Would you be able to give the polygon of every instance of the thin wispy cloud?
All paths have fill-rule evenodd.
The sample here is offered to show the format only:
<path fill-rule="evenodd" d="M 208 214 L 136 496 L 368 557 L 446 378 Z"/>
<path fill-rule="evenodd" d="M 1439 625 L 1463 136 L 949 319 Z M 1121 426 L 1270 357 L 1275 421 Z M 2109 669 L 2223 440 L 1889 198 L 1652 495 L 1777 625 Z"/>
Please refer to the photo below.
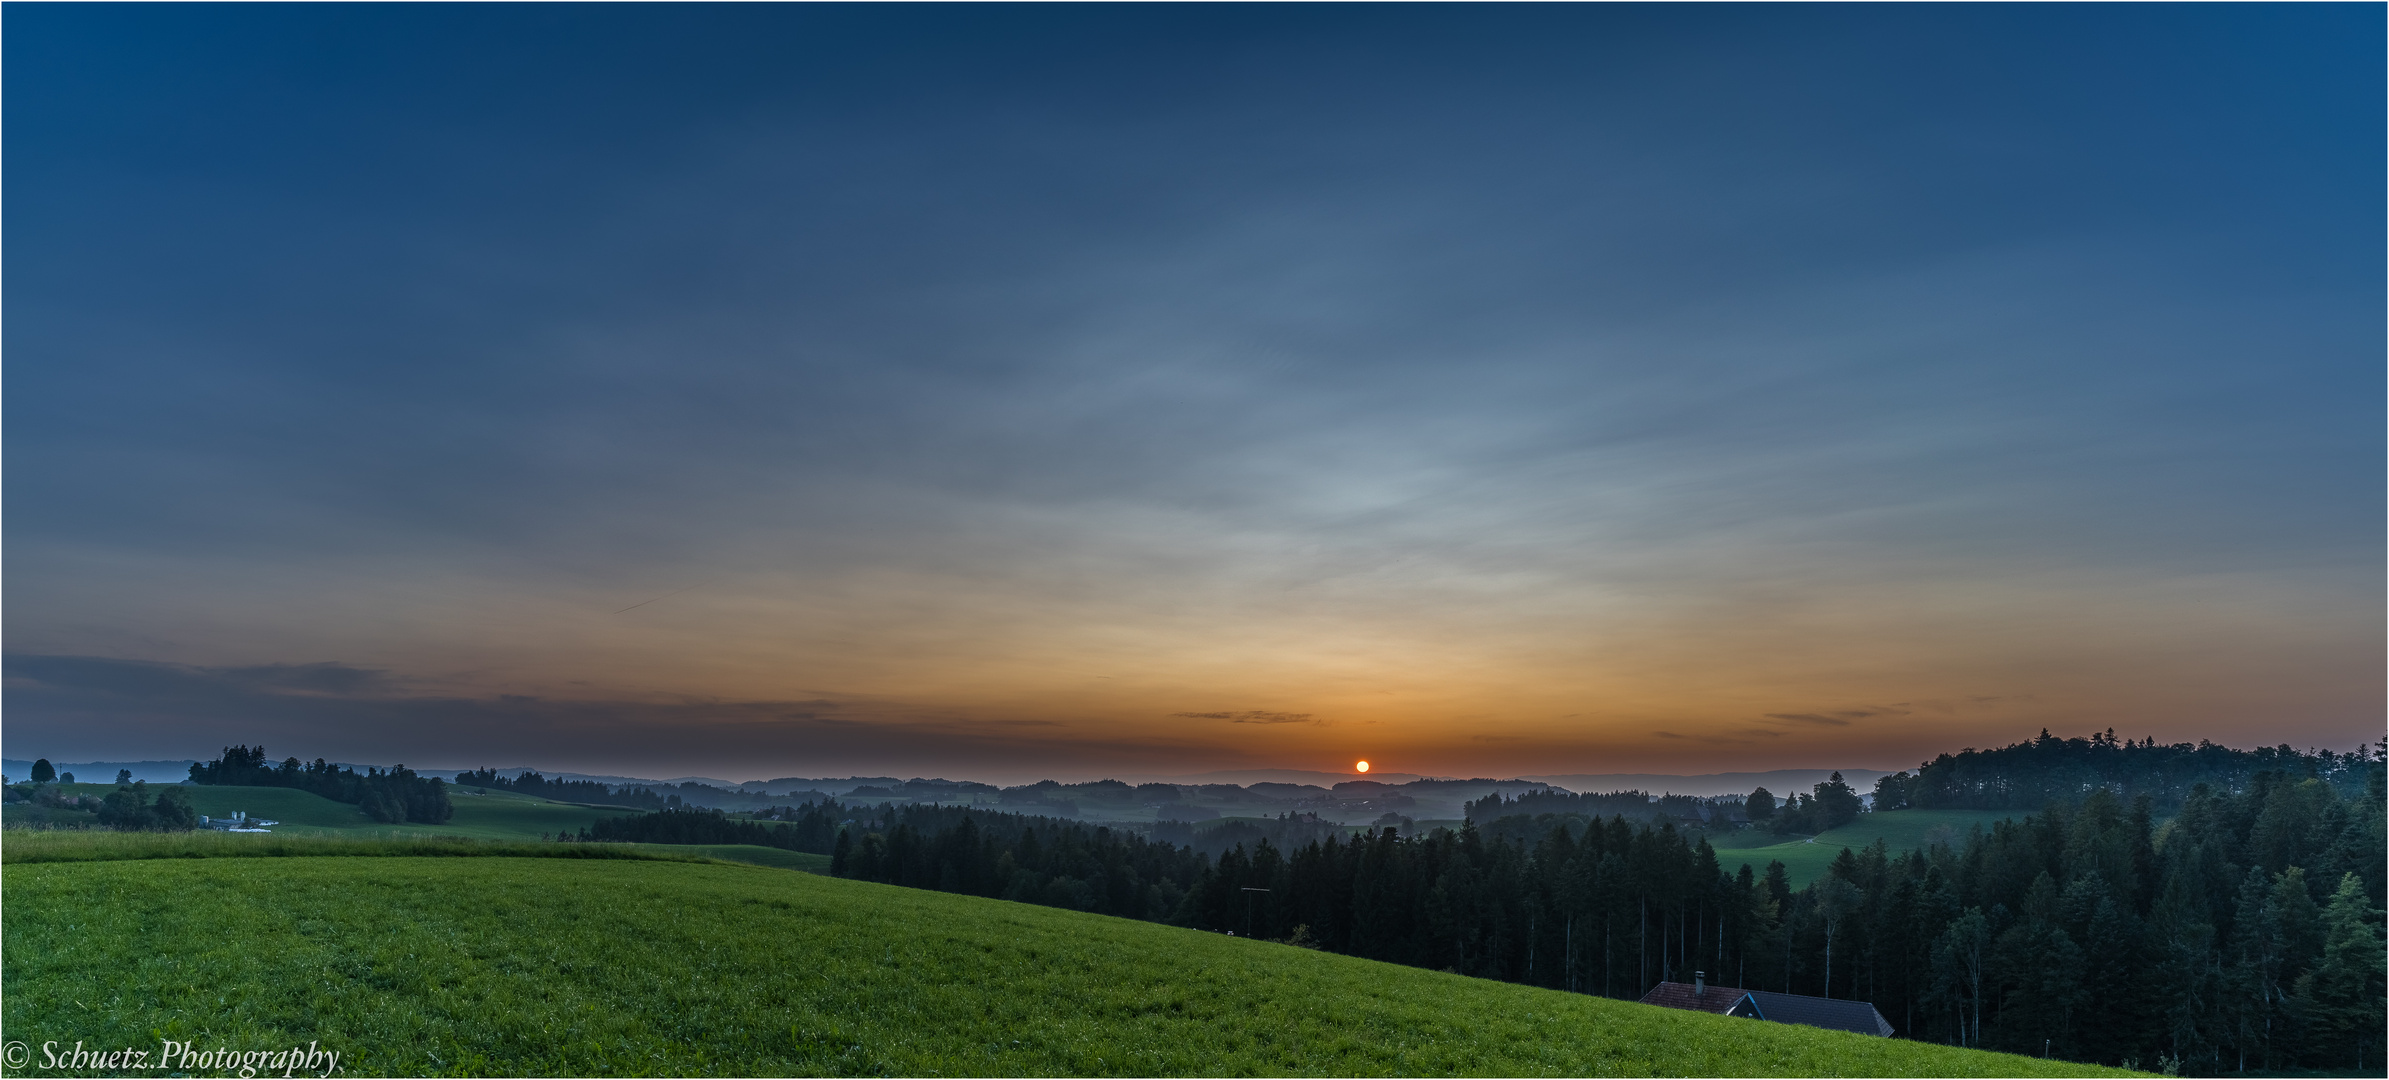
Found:
<path fill-rule="evenodd" d="M 1852 719 L 1842 716 L 1832 716 L 1815 713 L 1765 713 L 1767 718 L 1802 724 L 1843 727 L 1850 725 Z"/>
<path fill-rule="evenodd" d="M 1234 723 L 1265 724 L 1298 724 L 1322 722 L 1309 713 L 1292 713 L 1253 710 L 1238 712 L 1188 712 L 1172 713 L 1173 717 L 1199 719 L 1224 720 Z"/>

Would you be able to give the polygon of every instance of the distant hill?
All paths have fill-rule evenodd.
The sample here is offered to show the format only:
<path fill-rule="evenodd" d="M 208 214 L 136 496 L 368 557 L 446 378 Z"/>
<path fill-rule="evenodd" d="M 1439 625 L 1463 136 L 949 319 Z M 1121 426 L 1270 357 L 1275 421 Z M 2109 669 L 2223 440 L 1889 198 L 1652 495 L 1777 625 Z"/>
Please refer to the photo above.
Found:
<path fill-rule="evenodd" d="M 1329 771 L 1278 769 L 1244 769 L 1240 770 L 1222 770 L 1196 774 L 1159 775 L 1124 774 L 1119 778 L 1132 782 L 1155 782 L 1177 784 L 1230 784 L 1283 783 L 1331 788 L 1336 783 L 1361 779 L 1397 784 L 1428 778 L 1421 774 L 1394 772 L 1372 772 L 1365 775 L 1348 771 Z"/>
<path fill-rule="evenodd" d="M 1754 788 L 1763 786 L 1780 799 L 1788 793 L 1808 791 L 1838 770 L 1851 787 L 1863 793 L 1870 790 L 1878 778 L 1889 774 L 1883 770 L 1847 768 L 1829 769 L 1792 769 L 1761 772 L 1733 772 L 1693 775 L 1655 774 L 1540 774 L 1522 778 L 1547 783 L 1579 792 L 1602 792 L 1640 790 L 1651 793 L 1702 796 L 1748 795 Z"/>

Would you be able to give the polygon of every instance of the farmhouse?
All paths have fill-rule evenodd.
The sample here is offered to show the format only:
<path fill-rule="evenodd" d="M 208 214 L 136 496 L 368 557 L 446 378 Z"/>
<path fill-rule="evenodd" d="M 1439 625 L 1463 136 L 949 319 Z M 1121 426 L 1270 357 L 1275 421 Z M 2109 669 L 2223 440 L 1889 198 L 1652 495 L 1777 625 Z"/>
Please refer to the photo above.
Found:
<path fill-rule="evenodd" d="M 235 811 L 234 816 L 227 818 L 213 818 L 203 815 L 200 819 L 201 827 L 210 829 L 229 832 L 270 832 L 268 827 L 279 823 L 273 820 L 249 818 L 244 811 Z"/>
<path fill-rule="evenodd" d="M 1661 982 L 1639 1000 L 1646 1004 L 1883 1036 L 1891 1035 L 1894 1029 L 1869 1002 L 1706 985 L 1705 973 L 1697 972 L 1692 983 Z"/>

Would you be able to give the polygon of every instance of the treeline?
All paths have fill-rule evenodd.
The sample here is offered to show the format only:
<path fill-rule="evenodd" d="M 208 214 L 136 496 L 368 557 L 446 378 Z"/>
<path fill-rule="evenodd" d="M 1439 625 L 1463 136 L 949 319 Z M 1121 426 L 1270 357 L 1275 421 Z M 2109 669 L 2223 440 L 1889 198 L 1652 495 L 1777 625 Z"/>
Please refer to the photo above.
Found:
<path fill-rule="evenodd" d="M 2032 810 L 2055 802 L 2078 800 L 2094 789 L 2107 789 L 2126 799 L 2147 794 L 2161 813 L 2179 809 L 2199 784 L 2214 790 L 2241 790 L 2259 773 L 2271 772 L 2323 780 L 2350 794 L 2362 790 L 2367 770 L 2379 761 L 2378 751 L 2301 753 L 2287 745 L 2245 751 L 2208 742 L 2158 745 L 2153 738 L 2117 741 L 2112 729 L 2084 738 L 2057 739 L 2044 729 L 2038 738 L 2001 748 L 1940 755 L 1915 770 L 1882 777 L 1875 787 L 1874 809 L 1929 808 Z"/>
<path fill-rule="evenodd" d="M 673 844 L 750 844 L 818 854 L 831 854 L 838 829 L 836 803 L 809 804 L 788 813 L 789 823 L 766 825 L 760 820 L 732 817 L 718 809 L 673 806 L 651 814 L 600 819 L 570 838 L 583 842 L 627 842 Z M 776 807 L 772 817 L 780 816 Z"/>
<path fill-rule="evenodd" d="M 1850 823 L 1868 809 L 1864 801 L 1836 770 L 1826 780 L 1815 785 L 1810 793 L 1798 793 L 1778 804 L 1768 789 L 1759 786 L 1744 801 L 1744 816 L 1749 822 L 1780 834 L 1818 834 Z"/>
<path fill-rule="evenodd" d="M 1638 790 L 1607 793 L 1572 793 L 1561 790 L 1538 790 L 1507 797 L 1496 792 L 1466 805 L 1467 818 L 1484 824 L 1512 816 L 1537 817 L 1548 814 L 1581 821 L 1608 816 L 1621 816 L 1631 820 L 1669 820 L 1706 829 L 1731 828 L 1744 821 L 1786 834 L 1815 834 L 1850 823 L 1866 810 L 1865 801 L 1837 771 L 1806 793 L 1795 793 L 1779 802 L 1767 788 L 1761 786 L 1745 797 L 1701 797 L 1669 794 L 1654 796 Z"/>
<path fill-rule="evenodd" d="M 481 769 L 457 773 L 455 780 L 456 785 L 510 791 L 557 801 L 619 806 L 643 809 L 658 809 L 682 804 L 677 797 L 668 798 L 645 786 L 629 785 L 614 787 L 598 781 L 553 779 L 533 770 L 511 778 L 487 767 Z"/>
<path fill-rule="evenodd" d="M 1631 819 L 1658 816 L 1704 821 L 1719 813 L 1738 809 L 1737 801 L 1671 795 L 1655 797 L 1638 790 L 1604 793 L 1573 793 L 1555 789 L 1523 792 L 1507 798 L 1497 791 L 1467 804 L 1464 816 L 1485 823 L 1509 815 L 1572 814 L 1588 817 L 1624 816 Z"/>
<path fill-rule="evenodd" d="M 1755 986 L 1870 1000 L 1911 1037 L 2114 1064 L 2166 1065 L 2193 1073 L 2380 1067 L 2382 1011 L 2383 802 L 2377 764 L 2370 789 L 2350 799 L 2322 780 L 2262 772 L 2240 793 L 2194 787 L 2179 817 L 2158 831 L 2146 795 L 2126 806 L 2106 791 L 1971 835 L 1964 844 L 1890 856 L 1880 847 L 1842 854 L 1827 874 L 1796 894 L 1770 888 L 1773 917 L 1757 920 L 1760 943 L 1750 950 Z M 1759 961 L 1769 946 L 1785 950 L 1781 966 Z"/>
<path fill-rule="evenodd" d="M 218 760 L 191 764 L 188 782 L 205 785 L 274 786 L 304 790 L 335 801 L 358 805 L 373 820 L 386 823 L 409 822 L 431 824 L 448 822 L 453 812 L 445 782 L 436 777 L 421 776 L 400 764 L 387 772 L 371 767 L 363 774 L 318 759 L 308 765 L 291 756 L 277 766 L 268 764 L 263 746 L 226 747 Z"/>
<path fill-rule="evenodd" d="M 1179 921 L 1188 891 L 1209 872 L 1209 859 L 1190 849 L 1147 839 L 1133 832 L 1050 818 L 935 805 L 847 806 L 850 822 L 837 832 L 832 851 L 835 876 L 1019 901 L 1154 921 Z"/>
<path fill-rule="evenodd" d="M 121 786 L 101 799 L 95 815 L 100 826 L 120 831 L 185 831 L 195 829 L 200 821 L 187 791 L 178 786 L 163 786 L 153 794 L 145 781 L 131 781 L 120 774 Z"/>
<path fill-rule="evenodd" d="M 120 772 L 118 789 L 103 796 L 68 793 L 51 781 L 70 782 L 60 779 L 45 761 L 38 762 L 34 782 L 9 786 L 5 792 L 5 802 L 37 808 L 33 815 L 36 824 L 83 826 L 83 818 L 57 820 L 40 815 L 41 810 L 52 810 L 92 814 L 91 824 L 119 831 L 184 831 L 196 828 L 200 821 L 186 789 L 172 785 L 153 790 L 144 782 L 131 781 L 127 773 Z"/>

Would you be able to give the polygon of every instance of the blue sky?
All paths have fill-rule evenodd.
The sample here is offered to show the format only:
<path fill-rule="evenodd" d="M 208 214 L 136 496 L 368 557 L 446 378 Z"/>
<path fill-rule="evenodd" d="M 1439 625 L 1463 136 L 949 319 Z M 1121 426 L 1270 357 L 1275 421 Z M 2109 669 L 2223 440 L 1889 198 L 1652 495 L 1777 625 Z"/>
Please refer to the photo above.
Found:
<path fill-rule="evenodd" d="M 785 774 L 857 769 L 995 776 L 1349 764 L 1434 774 L 1895 765 L 2040 729 L 2341 747 L 2379 735 L 2382 682 L 2382 13 L 2375 7 L 18 7 L 5 13 L 9 204 L 6 475 L 10 753 L 70 758 L 205 755 L 229 741 L 363 760 Z"/>

